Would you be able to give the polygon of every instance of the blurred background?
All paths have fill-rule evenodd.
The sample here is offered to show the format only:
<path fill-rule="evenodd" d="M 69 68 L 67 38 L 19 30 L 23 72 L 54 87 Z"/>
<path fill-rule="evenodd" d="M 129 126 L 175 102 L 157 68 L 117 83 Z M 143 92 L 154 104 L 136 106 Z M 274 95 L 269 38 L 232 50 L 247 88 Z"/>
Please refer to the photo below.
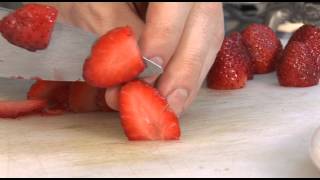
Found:
<path fill-rule="evenodd" d="M 251 23 L 262 23 L 266 24 L 274 30 L 280 37 L 284 33 L 292 32 L 302 25 L 302 23 L 320 25 L 320 2 L 224 2 L 224 6 L 226 30 L 227 35 L 231 31 L 239 31 Z M 21 2 L 0 2 L 0 6 L 8 8 L 14 9 L 21 6 Z"/>

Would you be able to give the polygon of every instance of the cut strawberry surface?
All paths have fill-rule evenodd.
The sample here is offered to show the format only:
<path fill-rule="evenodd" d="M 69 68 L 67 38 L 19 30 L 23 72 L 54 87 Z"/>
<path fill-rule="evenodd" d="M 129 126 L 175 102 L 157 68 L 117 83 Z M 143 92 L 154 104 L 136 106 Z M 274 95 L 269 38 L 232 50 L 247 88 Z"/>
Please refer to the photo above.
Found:
<path fill-rule="evenodd" d="M 224 39 L 222 46 L 210 71 L 207 77 L 207 84 L 209 88 L 216 89 L 224 90 L 233 89 L 238 89 L 244 87 L 251 72 L 252 68 L 250 64 L 251 60 L 247 53 L 247 52 L 243 46 L 241 39 L 241 35 L 238 33 L 234 33 Z"/>
<path fill-rule="evenodd" d="M 31 51 L 34 51 L 46 48 L 50 42 L 51 36 L 57 16 L 57 10 L 53 7 L 45 5 L 35 4 L 27 4 L 18 9 L 2 19 L 0 29 L 3 37 L 13 44 Z"/>
<path fill-rule="evenodd" d="M 99 106 L 97 105 L 96 100 L 98 93 L 98 88 L 91 86 L 84 82 L 73 82 L 70 87 L 69 102 L 70 110 L 74 112 L 92 112 L 100 110 Z"/>
<path fill-rule="evenodd" d="M 242 32 L 242 36 L 245 44 L 249 52 L 251 57 L 254 64 L 255 73 L 260 74 L 272 72 L 275 68 L 276 63 L 279 58 L 279 54 L 281 54 L 282 46 L 280 41 L 272 30 L 272 29 L 264 25 L 260 24 L 251 24 Z"/>
<path fill-rule="evenodd" d="M 180 129 L 177 116 L 170 108 L 166 100 L 160 95 L 158 91 L 148 84 L 144 82 L 136 80 L 138 81 L 129 82 L 121 88 L 119 99 L 119 107 L 122 125 L 127 136 L 129 140 L 175 140 L 179 139 L 180 135 Z"/>
<path fill-rule="evenodd" d="M 0 101 L 0 117 L 3 118 L 17 118 L 17 117 L 30 114 L 43 111 L 47 106 L 47 104 L 46 100 L 23 100 L 21 101 Z"/>
<path fill-rule="evenodd" d="M 96 87 L 105 88 L 116 85 L 124 83 L 132 80 L 136 78 L 143 70 L 145 66 L 133 32 L 130 27 L 120 27 L 112 30 L 100 38 L 92 48 L 91 54 L 84 64 L 83 69 L 83 76 L 86 81 L 91 85 Z"/>
<path fill-rule="evenodd" d="M 70 82 L 51 81 L 39 80 L 38 80 L 31 86 L 27 95 L 28 100 L 29 99 L 43 99 L 47 100 L 50 108 L 57 109 L 67 110 L 68 108 L 68 100 L 69 94 Z"/>
<path fill-rule="evenodd" d="M 295 41 L 291 41 L 285 49 L 281 60 L 278 67 L 277 72 L 278 78 L 280 85 L 284 86 L 295 87 L 306 87 L 310 86 L 317 85 L 319 81 L 319 73 L 316 61 L 311 54 L 308 46 L 301 42 Z"/>

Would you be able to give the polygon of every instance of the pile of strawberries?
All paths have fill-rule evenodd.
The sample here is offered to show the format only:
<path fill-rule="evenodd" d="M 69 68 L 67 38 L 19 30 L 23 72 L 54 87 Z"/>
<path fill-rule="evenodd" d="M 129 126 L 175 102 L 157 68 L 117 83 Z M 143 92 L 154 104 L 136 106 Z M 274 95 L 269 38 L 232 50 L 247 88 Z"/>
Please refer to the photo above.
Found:
<path fill-rule="evenodd" d="M 121 123 L 125 133 L 130 140 L 175 140 L 180 138 L 180 129 L 178 119 L 176 115 L 170 108 L 165 98 L 163 98 L 157 90 L 145 82 L 137 79 L 139 74 L 143 71 L 145 67 L 137 41 L 131 28 L 127 27 L 119 27 L 108 32 L 97 40 L 83 66 L 83 76 L 86 82 L 60 82 L 37 80 L 31 87 L 27 96 L 27 100 L 17 101 L 4 101 L 0 102 L 0 117 L 7 118 L 13 118 L 32 113 L 40 113 L 48 115 L 58 115 L 67 112 L 85 112 L 102 111 L 107 112 L 112 111 L 105 102 L 105 92 L 107 88 L 117 85 L 122 86 L 119 95 L 119 110 L 121 119 Z M 3 36 L 11 43 L 27 50 L 34 51 L 44 49 L 49 45 L 50 39 L 57 16 L 57 10 L 49 6 L 34 4 L 28 4 L 18 9 L 1 20 L 0 29 Z"/>
<path fill-rule="evenodd" d="M 301 27 L 293 34 L 283 51 L 283 49 L 281 44 L 275 33 L 267 26 L 259 24 L 251 24 L 240 33 L 236 32 L 232 33 L 227 37 L 225 39 L 213 65 L 208 75 L 207 80 L 208 87 L 214 89 L 238 89 L 244 87 L 247 81 L 248 80 L 253 79 L 253 74 L 262 74 L 271 72 L 275 70 L 277 71 L 277 75 L 280 85 L 292 87 L 306 87 L 316 85 L 319 83 L 320 73 L 320 30 L 318 27 L 311 25 L 305 25 Z"/>

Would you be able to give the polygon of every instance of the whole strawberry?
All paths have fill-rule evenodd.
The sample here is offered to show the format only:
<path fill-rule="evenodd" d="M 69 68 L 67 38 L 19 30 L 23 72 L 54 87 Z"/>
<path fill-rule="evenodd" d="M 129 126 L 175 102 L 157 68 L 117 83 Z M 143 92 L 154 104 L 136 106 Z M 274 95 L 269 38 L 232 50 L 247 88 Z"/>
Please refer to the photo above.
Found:
<path fill-rule="evenodd" d="M 260 24 L 250 24 L 242 33 L 243 40 L 249 52 L 251 57 L 254 64 L 254 69 L 255 73 L 260 74 L 272 72 L 275 68 L 276 61 L 278 60 L 282 50 L 282 46 L 280 41 L 272 30 L 272 29 L 264 25 Z"/>
<path fill-rule="evenodd" d="M 250 67 L 251 61 L 250 57 L 247 52 L 242 42 L 240 33 L 232 33 L 230 36 L 225 38 L 221 48 L 211 69 L 208 75 L 207 80 L 207 84 L 209 88 L 225 90 L 230 89 L 238 89 L 244 87 L 251 71 Z"/>
<path fill-rule="evenodd" d="M 316 60 L 312 56 L 308 47 L 308 46 L 301 42 L 297 41 L 291 41 L 287 46 L 284 51 L 278 67 L 277 72 L 278 78 L 280 85 L 284 86 L 295 87 L 306 87 L 310 86 L 317 85 L 319 81 L 319 75 Z"/>
<path fill-rule="evenodd" d="M 8 15 L 1 20 L 1 25 L 0 29 L 3 37 L 13 44 L 31 51 L 35 51 L 37 50 L 44 49 L 48 46 L 57 16 L 57 11 L 54 7 L 44 5 L 36 4 L 27 4 L 13 12 Z"/>
<path fill-rule="evenodd" d="M 311 54 L 318 62 L 319 72 L 320 70 L 320 29 L 316 26 L 307 24 L 302 26 L 293 34 L 288 43 L 289 44 L 293 41 L 297 41 L 305 43 L 308 48 L 309 49 Z"/>

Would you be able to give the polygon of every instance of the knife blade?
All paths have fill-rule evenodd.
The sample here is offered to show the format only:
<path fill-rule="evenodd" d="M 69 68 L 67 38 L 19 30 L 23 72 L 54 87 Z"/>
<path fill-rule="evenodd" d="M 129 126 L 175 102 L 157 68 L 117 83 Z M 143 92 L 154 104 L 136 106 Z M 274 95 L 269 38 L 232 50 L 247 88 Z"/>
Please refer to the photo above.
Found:
<path fill-rule="evenodd" d="M 92 46 L 98 37 L 95 34 L 87 32 L 72 26 L 60 23 L 56 23 L 54 28 L 49 46 L 44 50 L 40 50 L 33 52 L 24 49 L 11 44 L 1 36 L 0 39 L 0 77 L 19 79 L 38 79 L 60 81 L 84 81 L 82 75 L 83 63 L 90 53 Z M 142 57 L 146 66 L 145 70 L 138 76 L 141 78 L 148 77 L 154 75 L 160 75 L 163 71 L 161 66 L 144 57 Z M 0 18 L 6 16 L 11 10 L 4 8 L 0 8 Z"/>

